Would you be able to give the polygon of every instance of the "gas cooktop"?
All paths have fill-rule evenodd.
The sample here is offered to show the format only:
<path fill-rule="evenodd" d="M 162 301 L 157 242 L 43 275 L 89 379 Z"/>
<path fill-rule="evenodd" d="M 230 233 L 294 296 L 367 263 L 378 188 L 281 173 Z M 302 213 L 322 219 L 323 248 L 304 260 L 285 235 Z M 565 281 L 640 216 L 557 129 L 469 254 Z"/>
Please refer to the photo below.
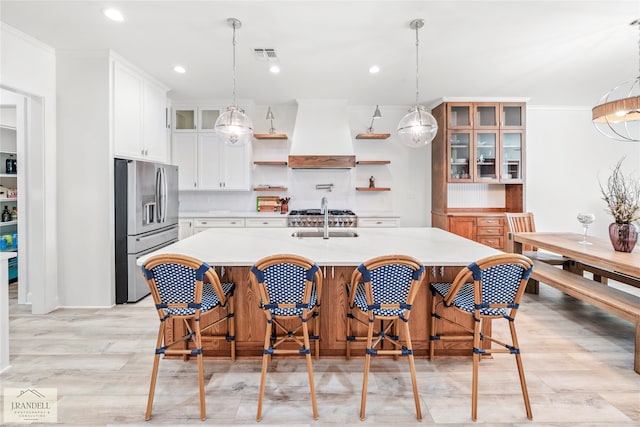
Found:
<path fill-rule="evenodd" d="M 292 210 L 288 216 L 288 227 L 324 227 L 324 216 L 321 212 L 321 209 L 305 209 L 303 210 Z M 352 210 L 345 210 L 329 209 L 328 214 L 328 223 L 329 227 L 357 227 L 357 216 Z"/>
<path fill-rule="evenodd" d="M 288 215 L 299 215 L 316 216 L 323 215 L 320 209 L 305 209 L 303 210 L 292 210 Z M 329 209 L 329 216 L 340 216 L 349 215 L 354 216 L 356 215 L 353 211 L 349 210 L 341 210 Z"/>

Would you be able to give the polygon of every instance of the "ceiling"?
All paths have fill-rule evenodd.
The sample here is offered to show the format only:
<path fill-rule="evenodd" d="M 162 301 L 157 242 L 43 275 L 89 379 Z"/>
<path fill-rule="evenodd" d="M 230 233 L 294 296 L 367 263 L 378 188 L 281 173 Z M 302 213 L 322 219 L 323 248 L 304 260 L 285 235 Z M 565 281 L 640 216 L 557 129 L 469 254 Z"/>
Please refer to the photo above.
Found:
<path fill-rule="evenodd" d="M 610 88 L 639 74 L 638 29 L 628 24 L 640 16 L 640 0 L 472 1 L 307 1 L 303 0 L 275 1 L 21 1 L 0 0 L 0 20 L 57 49 L 112 49 L 171 88 L 169 95 L 173 100 L 232 99 L 232 29 L 225 20 L 231 16 L 240 19 L 243 26 L 237 30 L 237 97 L 263 105 L 288 104 L 299 98 L 345 98 L 350 105 L 412 105 L 416 94 L 416 59 L 415 32 L 408 27 L 413 18 L 423 18 L 426 24 L 419 32 L 420 103 L 428 105 L 441 97 L 528 97 L 530 104 L 592 106 Z M 275 48 L 281 72 L 275 75 L 267 71 L 272 62 L 256 58 L 254 48 Z M 120 9 L 126 19 L 120 23 L 107 20 L 101 12 L 106 6 Z M 188 72 L 177 75 L 172 68 L 180 63 Z M 374 76 L 367 71 L 374 63 L 382 69 Z"/>

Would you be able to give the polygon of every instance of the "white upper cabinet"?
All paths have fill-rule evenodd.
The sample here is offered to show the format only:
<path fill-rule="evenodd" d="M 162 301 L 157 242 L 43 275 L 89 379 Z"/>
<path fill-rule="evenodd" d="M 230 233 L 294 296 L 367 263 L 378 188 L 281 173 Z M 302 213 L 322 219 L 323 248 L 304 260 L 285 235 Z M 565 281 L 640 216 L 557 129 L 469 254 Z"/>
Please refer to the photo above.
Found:
<path fill-rule="evenodd" d="M 178 186 L 179 190 L 194 190 L 198 189 L 197 161 L 198 153 L 198 135 L 195 133 L 174 134 L 172 148 L 172 163 L 178 166 Z"/>
<path fill-rule="evenodd" d="M 224 144 L 214 133 L 173 133 L 172 162 L 179 166 L 179 190 L 186 190 L 246 191 L 250 190 L 250 145 L 238 146 L 231 146 Z"/>
<path fill-rule="evenodd" d="M 241 146 L 232 146 L 224 144 L 215 134 L 198 134 L 198 177 L 199 189 L 212 190 L 240 190 L 245 191 L 250 190 L 250 145 L 248 144 Z"/>
<path fill-rule="evenodd" d="M 168 158 L 167 119 L 166 92 L 163 88 L 158 86 L 151 82 L 145 81 L 143 87 L 143 130 L 142 149 L 145 150 L 146 157 L 152 160 L 167 162 Z"/>
<path fill-rule="evenodd" d="M 168 161 L 168 144 L 166 136 L 166 89 L 145 78 L 141 73 L 129 66 L 117 60 L 113 60 L 113 116 L 114 154 L 121 157 L 164 162 Z"/>
<path fill-rule="evenodd" d="M 174 126 L 173 131 L 177 133 L 194 132 L 214 132 L 215 128 L 215 123 L 221 113 L 220 107 L 214 106 L 213 107 L 207 106 L 183 105 L 177 105 L 173 107 L 173 120 Z"/>

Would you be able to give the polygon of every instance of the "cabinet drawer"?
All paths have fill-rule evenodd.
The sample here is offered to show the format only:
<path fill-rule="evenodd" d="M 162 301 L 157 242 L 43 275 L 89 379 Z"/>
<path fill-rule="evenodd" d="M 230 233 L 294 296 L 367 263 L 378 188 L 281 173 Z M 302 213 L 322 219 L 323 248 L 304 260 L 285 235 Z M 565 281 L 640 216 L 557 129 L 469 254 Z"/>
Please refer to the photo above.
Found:
<path fill-rule="evenodd" d="M 478 242 L 487 246 L 489 246 L 496 249 L 503 249 L 503 238 L 498 236 L 493 237 L 485 236 L 479 236 L 477 240 Z"/>
<path fill-rule="evenodd" d="M 358 218 L 358 227 L 399 227 L 399 219 L 395 218 Z"/>
<path fill-rule="evenodd" d="M 287 218 L 245 218 L 245 226 L 249 228 L 272 227 L 287 227 Z"/>
<path fill-rule="evenodd" d="M 477 226 L 480 227 L 486 227 L 490 226 L 495 227 L 500 227 L 504 226 L 504 218 L 502 217 L 478 217 L 477 220 Z"/>
<path fill-rule="evenodd" d="M 245 223 L 244 218 L 207 218 L 205 219 L 196 219 L 195 227 L 200 228 L 211 228 L 236 227 L 244 227 Z"/>
<path fill-rule="evenodd" d="M 477 235 L 480 236 L 502 236 L 504 233 L 504 228 L 502 227 L 478 227 L 477 230 Z"/>

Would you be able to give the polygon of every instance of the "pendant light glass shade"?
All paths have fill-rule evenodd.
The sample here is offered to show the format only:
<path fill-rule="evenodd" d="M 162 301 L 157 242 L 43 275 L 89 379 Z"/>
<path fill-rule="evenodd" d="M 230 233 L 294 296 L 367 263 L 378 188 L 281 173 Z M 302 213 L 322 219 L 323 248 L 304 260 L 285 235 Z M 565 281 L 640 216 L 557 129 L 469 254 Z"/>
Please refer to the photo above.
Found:
<path fill-rule="evenodd" d="M 398 131 L 400 138 L 405 145 L 414 148 L 418 148 L 426 145 L 434 139 L 437 133 L 438 127 L 437 123 L 434 117 L 427 111 L 425 107 L 419 106 L 415 106 L 410 109 L 408 114 L 405 115 L 398 124 Z"/>
<path fill-rule="evenodd" d="M 221 115 L 218 118 L 215 125 L 215 131 L 223 138 L 225 143 L 232 145 L 240 145 L 248 143 L 253 133 L 253 125 L 251 120 L 240 108 L 233 106 L 229 106 L 225 112 Z"/>
<path fill-rule="evenodd" d="M 235 48 L 236 43 L 235 36 L 236 29 L 241 27 L 241 22 L 234 18 L 228 18 L 227 21 L 233 28 L 233 104 L 222 114 L 217 119 L 214 127 L 216 132 L 223 140 L 225 144 L 232 145 L 242 145 L 248 143 L 253 134 L 253 125 L 251 119 L 245 114 L 243 110 L 237 107 L 236 98 L 236 81 Z"/>
<path fill-rule="evenodd" d="M 598 104 L 592 110 L 592 119 L 596 129 L 609 138 L 621 141 L 640 142 L 640 68 L 639 75 L 635 80 L 628 81 L 619 85 L 604 95 Z M 637 26 L 640 32 L 640 18 L 629 24 Z M 639 60 L 640 58 L 640 34 L 639 36 Z"/>
<path fill-rule="evenodd" d="M 416 103 L 400 121 L 397 128 L 400 140 L 408 147 L 417 148 L 422 147 L 430 143 L 435 137 L 438 130 L 438 126 L 434 117 L 428 112 L 426 108 L 418 104 L 419 94 L 419 63 L 418 59 L 419 49 L 419 45 L 418 30 L 424 26 L 424 20 L 420 19 L 415 19 L 410 22 L 410 28 L 416 31 Z"/>

